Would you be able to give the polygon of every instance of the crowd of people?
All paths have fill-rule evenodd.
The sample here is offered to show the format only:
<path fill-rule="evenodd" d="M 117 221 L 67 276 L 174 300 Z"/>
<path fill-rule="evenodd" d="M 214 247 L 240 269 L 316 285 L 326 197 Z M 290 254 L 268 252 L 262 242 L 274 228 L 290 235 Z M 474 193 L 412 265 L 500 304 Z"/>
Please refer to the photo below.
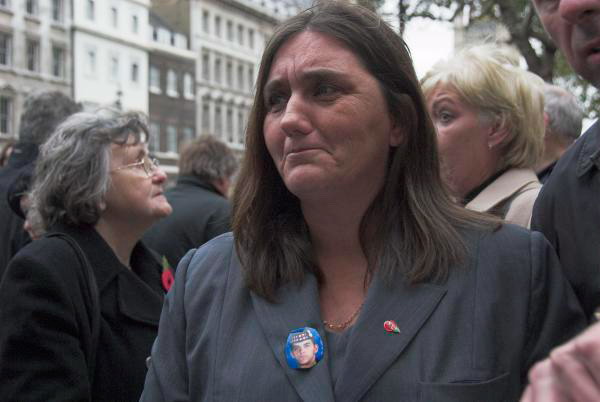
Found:
<path fill-rule="evenodd" d="M 594 401 L 600 399 L 600 324 L 594 324 L 596 308 L 600 306 L 600 127 L 597 122 L 579 139 L 583 113 L 574 96 L 523 69 L 509 48 L 489 45 L 472 46 L 437 64 L 419 81 L 404 41 L 376 13 L 344 1 L 322 1 L 279 25 L 266 45 L 261 62 L 241 163 L 227 146 L 211 136 L 201 136 L 181 149 L 177 182 L 167 190 L 167 176 L 148 150 L 148 129 L 145 115 L 109 109 L 84 111 L 66 95 L 56 92 L 33 94 L 24 107 L 18 140 L 3 151 L 0 178 L 0 393 L 6 401 L 92 400 L 97 401 L 276 401 Z M 600 37 L 600 3 L 596 0 L 532 0 L 546 29 L 578 74 L 600 89 L 600 64 L 594 54 Z"/>

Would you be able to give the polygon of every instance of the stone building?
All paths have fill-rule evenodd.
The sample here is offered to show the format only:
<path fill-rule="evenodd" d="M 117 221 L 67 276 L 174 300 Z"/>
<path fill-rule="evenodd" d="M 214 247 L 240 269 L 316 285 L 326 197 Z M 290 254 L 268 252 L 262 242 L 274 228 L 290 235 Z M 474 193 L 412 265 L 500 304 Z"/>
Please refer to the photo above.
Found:
<path fill-rule="evenodd" d="M 31 93 L 47 90 L 58 90 L 67 94 L 71 93 L 72 70 L 70 37 L 71 17 L 71 2 L 67 0 L 0 0 L 0 144 L 8 138 L 16 138 L 19 127 L 19 120 L 25 98 Z"/>

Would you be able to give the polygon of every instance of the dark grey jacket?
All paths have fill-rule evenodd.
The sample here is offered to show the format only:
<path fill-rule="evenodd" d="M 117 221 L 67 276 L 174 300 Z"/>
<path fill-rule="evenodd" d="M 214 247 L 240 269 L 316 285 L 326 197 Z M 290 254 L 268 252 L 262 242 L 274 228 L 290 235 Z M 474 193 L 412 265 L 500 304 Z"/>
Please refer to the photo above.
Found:
<path fill-rule="evenodd" d="M 546 356 L 551 348 L 576 334 L 584 325 L 584 317 L 570 287 L 563 276 L 554 252 L 541 234 L 508 225 L 493 233 L 472 232 L 466 236 L 470 254 L 463 265 L 454 267 L 447 283 L 409 286 L 402 282 L 386 283 L 376 274 L 369 288 L 367 298 L 349 339 L 343 369 L 334 386 L 331 380 L 327 343 L 323 360 L 311 369 L 302 371 L 289 368 L 284 355 L 285 343 L 289 330 L 309 325 L 324 334 L 319 305 L 318 286 L 315 277 L 309 274 L 300 288 L 288 286 L 279 289 L 277 304 L 270 303 L 246 289 L 231 234 L 220 236 L 184 258 L 179 266 L 174 286 L 165 300 L 157 339 L 152 350 L 152 363 L 146 379 L 142 401 L 345 401 L 435 401 L 486 402 L 518 400 L 526 381 L 527 372 L 534 362 Z M 401 332 L 397 334 L 386 333 L 383 325 L 386 320 L 395 320 Z"/>
<path fill-rule="evenodd" d="M 144 243 L 161 255 L 165 256 L 174 270 L 186 252 L 193 248 L 196 248 L 215 237 L 230 230 L 230 204 L 226 198 L 219 194 L 213 186 L 205 181 L 195 176 L 180 176 L 175 187 L 166 191 L 165 195 L 173 209 L 172 214 L 154 224 L 145 234 L 143 238 Z"/>
<path fill-rule="evenodd" d="M 544 234 L 556 250 L 565 273 L 582 305 L 585 313 L 591 321 L 595 309 L 600 306 L 600 123 L 596 122 L 559 160 L 548 180 L 543 187 L 534 207 L 532 219 L 532 229 L 540 231 Z"/>

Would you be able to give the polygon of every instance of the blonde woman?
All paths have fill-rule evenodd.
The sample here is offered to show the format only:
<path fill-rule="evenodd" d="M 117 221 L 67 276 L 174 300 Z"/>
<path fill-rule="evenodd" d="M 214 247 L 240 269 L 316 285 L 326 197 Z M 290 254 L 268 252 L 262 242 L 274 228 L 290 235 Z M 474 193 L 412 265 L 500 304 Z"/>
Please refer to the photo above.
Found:
<path fill-rule="evenodd" d="M 544 123 L 543 81 L 537 76 L 518 67 L 516 58 L 510 49 L 489 45 L 480 45 L 462 51 L 452 58 L 436 64 L 421 81 L 428 108 L 437 130 L 443 177 L 455 197 L 469 209 L 490 213 L 511 222 L 529 228 L 533 205 L 541 187 L 533 169 L 540 159 L 543 147 Z"/>

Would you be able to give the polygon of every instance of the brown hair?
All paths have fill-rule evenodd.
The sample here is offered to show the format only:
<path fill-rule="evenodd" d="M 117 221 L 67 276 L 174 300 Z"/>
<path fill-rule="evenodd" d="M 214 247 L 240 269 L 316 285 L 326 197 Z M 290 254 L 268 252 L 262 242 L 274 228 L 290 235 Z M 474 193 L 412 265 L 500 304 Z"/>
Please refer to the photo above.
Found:
<path fill-rule="evenodd" d="M 179 171 L 180 175 L 195 175 L 204 180 L 211 181 L 227 178 L 228 179 L 233 175 L 237 167 L 237 162 L 232 150 L 229 149 L 227 145 L 210 135 L 203 135 L 184 147 L 179 160 Z"/>
<path fill-rule="evenodd" d="M 412 283 L 428 280 L 445 280 L 450 266 L 463 258 L 466 250 L 457 229 L 486 220 L 455 205 L 449 197 L 440 177 L 435 131 L 427 112 L 407 47 L 400 37 L 375 14 L 362 7 L 335 1 L 322 2 L 286 21 L 277 28 L 265 49 L 259 70 L 255 97 L 247 128 L 246 150 L 233 199 L 233 230 L 238 254 L 244 270 L 247 287 L 269 300 L 274 300 L 278 286 L 289 282 L 300 284 L 306 272 L 312 272 L 322 281 L 322 276 L 315 260 L 307 227 L 300 209 L 299 200 L 287 190 L 265 146 L 263 124 L 266 113 L 263 91 L 275 56 L 279 48 L 294 35 L 304 31 L 318 32 L 337 39 L 353 52 L 380 84 L 392 118 L 404 128 L 405 139 L 401 145 L 390 149 L 389 164 L 385 184 L 362 218 L 360 238 L 372 274 L 376 266 L 379 274 L 389 279 L 399 274 Z"/>

